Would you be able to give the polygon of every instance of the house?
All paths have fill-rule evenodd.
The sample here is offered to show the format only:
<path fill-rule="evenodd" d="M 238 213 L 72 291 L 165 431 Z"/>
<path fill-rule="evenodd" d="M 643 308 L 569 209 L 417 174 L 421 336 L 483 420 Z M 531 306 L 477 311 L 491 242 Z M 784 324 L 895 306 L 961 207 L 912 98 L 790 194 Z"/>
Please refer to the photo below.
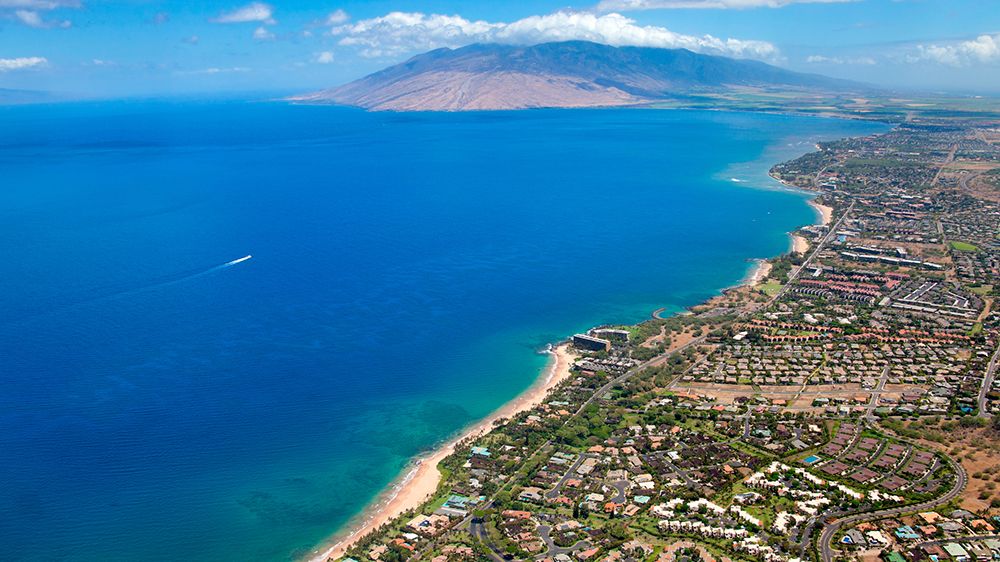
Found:
<path fill-rule="evenodd" d="M 947 554 L 957 562 L 967 562 L 971 559 L 968 553 L 962 546 L 957 543 L 945 543 L 943 548 Z"/>
<path fill-rule="evenodd" d="M 517 519 L 526 520 L 531 518 L 531 512 L 519 510 L 505 510 L 502 512 L 502 516 L 508 519 Z"/>
<path fill-rule="evenodd" d="M 889 544 L 889 541 L 881 531 L 877 530 L 873 530 L 867 532 L 865 536 L 869 544 L 875 546 L 885 546 Z"/>
<path fill-rule="evenodd" d="M 940 560 L 947 558 L 947 553 L 937 544 L 925 544 L 921 549 L 927 556 L 933 560 L 935 559 Z"/>
<path fill-rule="evenodd" d="M 905 558 L 897 551 L 890 551 L 882 556 L 885 562 L 906 562 Z"/>
<path fill-rule="evenodd" d="M 897 538 L 907 540 L 915 540 L 919 538 L 919 534 L 910 526 L 902 526 L 895 529 L 895 534 Z"/>
<path fill-rule="evenodd" d="M 967 550 L 971 557 L 983 562 L 991 560 L 993 557 L 993 552 L 983 544 L 979 542 L 971 542 L 966 545 Z"/>
<path fill-rule="evenodd" d="M 991 534 L 995 531 L 995 527 L 984 519 L 977 519 L 970 522 L 969 526 L 974 530 L 978 532 L 982 532 L 986 533 Z"/>
<path fill-rule="evenodd" d="M 918 513 L 918 517 L 923 520 L 925 524 L 931 525 L 935 524 L 944 518 L 943 516 L 936 512 L 922 512 Z"/>
<path fill-rule="evenodd" d="M 429 536 L 434 536 L 446 530 L 450 522 L 449 517 L 437 514 L 433 514 L 429 516 L 421 514 L 417 516 L 407 523 L 406 527 L 419 534 Z"/>
<path fill-rule="evenodd" d="M 843 544 L 862 547 L 866 545 L 865 539 L 862 533 L 856 529 L 852 529 L 847 531 L 841 541 Z"/>
<path fill-rule="evenodd" d="M 543 501 L 543 489 L 536 487 L 524 487 L 518 497 L 521 501 L 540 503 Z"/>

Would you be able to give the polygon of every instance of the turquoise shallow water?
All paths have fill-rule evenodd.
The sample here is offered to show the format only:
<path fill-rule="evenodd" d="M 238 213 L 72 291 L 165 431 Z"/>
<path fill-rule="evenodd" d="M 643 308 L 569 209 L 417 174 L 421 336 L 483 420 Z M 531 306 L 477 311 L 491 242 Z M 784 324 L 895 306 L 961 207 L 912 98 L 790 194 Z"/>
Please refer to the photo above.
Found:
<path fill-rule="evenodd" d="M 788 248 L 787 230 L 815 220 L 804 195 L 778 190 L 765 174 L 769 164 L 807 151 L 814 140 L 870 133 L 882 127 L 853 122 L 735 113 L 623 110 L 448 114 L 372 114 L 348 109 L 275 104 L 160 101 L 0 108 L 0 279 L 0 514 L 0 560 L 286 560 L 303 554 L 355 515 L 419 453 L 493 410 L 530 385 L 546 362 L 538 348 L 596 323 L 639 321 L 656 308 L 683 309 L 742 279 L 751 259 L 779 254 Z M 223 265 L 251 253 L 250 261 Z"/>

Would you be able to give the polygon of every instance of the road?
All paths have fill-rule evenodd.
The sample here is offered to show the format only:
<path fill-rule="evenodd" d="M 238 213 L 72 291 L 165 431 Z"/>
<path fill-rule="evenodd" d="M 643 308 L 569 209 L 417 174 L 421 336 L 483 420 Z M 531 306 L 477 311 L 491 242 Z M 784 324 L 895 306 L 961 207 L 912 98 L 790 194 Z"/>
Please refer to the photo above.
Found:
<path fill-rule="evenodd" d="M 504 552 L 500 551 L 492 541 L 485 529 L 481 520 L 475 519 L 471 519 L 470 530 L 472 535 L 481 541 L 489 549 L 488 556 L 495 562 L 506 562 L 506 557 Z"/>
<path fill-rule="evenodd" d="M 949 461 L 956 474 L 956 479 L 952 489 L 943 495 L 923 503 L 890 508 L 873 512 L 861 513 L 845 517 L 826 524 L 820 537 L 821 562 L 832 562 L 834 558 L 834 551 L 832 545 L 833 537 L 838 531 L 846 526 L 852 526 L 858 523 L 892 517 L 902 514 L 921 511 L 927 511 L 950 501 L 959 495 L 964 489 L 968 481 L 968 477 L 963 467 L 958 463 L 949 457 Z"/>
<path fill-rule="evenodd" d="M 580 454 L 579 456 L 551 490 L 545 493 L 545 497 L 550 499 L 558 497 L 559 494 L 566 481 L 573 477 L 578 476 L 576 472 L 579 467 L 585 459 L 591 456 L 587 454 Z"/>
<path fill-rule="evenodd" d="M 547 549 L 547 554 L 549 558 L 554 557 L 559 554 L 566 554 L 584 548 L 588 548 L 592 545 L 586 540 L 581 540 L 570 546 L 566 547 L 560 547 L 555 544 L 550 535 L 551 531 L 551 526 L 545 525 L 539 525 L 538 530 L 541 538 Z"/>
<path fill-rule="evenodd" d="M 878 406 L 879 399 L 885 387 L 891 368 L 891 364 L 887 363 L 879 380 L 876 387 L 872 392 L 871 399 L 866 409 L 865 417 L 870 421 L 875 421 L 875 411 Z"/>
<path fill-rule="evenodd" d="M 987 396 L 992 386 L 993 381 L 995 377 L 997 367 L 1000 362 L 1000 346 L 996 349 L 988 364 L 978 396 L 978 417 L 984 417 L 988 416 L 986 405 L 987 405 Z"/>
<path fill-rule="evenodd" d="M 577 416 L 583 412 L 590 404 L 602 397 L 617 385 L 625 381 L 640 372 L 648 368 L 660 365 L 665 362 L 671 357 L 684 351 L 689 348 L 700 344 L 704 342 L 707 336 L 700 336 L 695 338 L 671 352 L 651 359 L 633 368 L 613 379 L 597 390 L 585 401 L 575 413 L 573 417 Z"/>
<path fill-rule="evenodd" d="M 626 500 L 626 495 L 629 484 L 627 481 L 617 481 L 610 484 L 610 487 L 616 491 L 616 495 L 608 501 L 618 504 L 624 504 Z"/>
<path fill-rule="evenodd" d="M 955 155 L 958 149 L 958 145 L 954 144 L 950 149 L 949 153 L 946 158 L 945 162 L 942 163 L 939 168 L 931 182 L 931 186 L 937 185 L 941 174 L 948 164 L 954 161 Z"/>

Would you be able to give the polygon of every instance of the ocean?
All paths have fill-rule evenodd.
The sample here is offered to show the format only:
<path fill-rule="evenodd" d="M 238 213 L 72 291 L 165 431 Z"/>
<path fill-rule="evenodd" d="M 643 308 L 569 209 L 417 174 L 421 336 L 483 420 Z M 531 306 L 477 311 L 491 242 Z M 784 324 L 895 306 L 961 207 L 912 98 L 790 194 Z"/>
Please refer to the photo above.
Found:
<path fill-rule="evenodd" d="M 639 322 L 660 306 L 678 312 L 742 280 L 754 259 L 787 252 L 789 229 L 816 221 L 805 194 L 780 189 L 766 174 L 770 165 L 811 150 L 815 141 L 882 131 L 882 125 L 814 118 L 717 112 L 638 110 L 549 110 L 445 114 L 369 113 L 353 109 L 250 102 L 150 100 L 0 107 L 0 501 L 0 560 L 165 561 L 290 560 L 306 554 L 358 513 L 418 455 L 528 388 L 548 361 L 542 347 L 595 324 Z"/>

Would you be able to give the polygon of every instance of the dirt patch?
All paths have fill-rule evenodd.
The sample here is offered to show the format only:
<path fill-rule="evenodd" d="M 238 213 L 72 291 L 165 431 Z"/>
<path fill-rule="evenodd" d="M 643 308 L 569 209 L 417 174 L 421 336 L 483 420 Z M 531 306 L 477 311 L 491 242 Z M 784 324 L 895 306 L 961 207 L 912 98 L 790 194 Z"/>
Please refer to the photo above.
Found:
<path fill-rule="evenodd" d="M 925 446 L 948 453 L 952 458 L 959 460 L 969 477 L 968 484 L 961 498 L 961 507 L 973 513 L 981 513 L 989 511 L 990 515 L 1000 513 L 1000 432 L 990 428 L 962 428 L 953 421 L 941 421 L 936 424 L 927 423 L 907 424 L 914 429 L 924 429 L 944 437 L 942 443 L 925 440 L 920 440 Z"/>

